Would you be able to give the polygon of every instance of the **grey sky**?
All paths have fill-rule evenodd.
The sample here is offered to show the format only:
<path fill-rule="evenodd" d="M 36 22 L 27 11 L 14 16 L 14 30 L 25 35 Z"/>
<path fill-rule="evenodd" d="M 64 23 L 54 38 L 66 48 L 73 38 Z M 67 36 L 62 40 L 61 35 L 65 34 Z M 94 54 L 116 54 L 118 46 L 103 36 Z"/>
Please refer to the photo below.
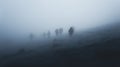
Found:
<path fill-rule="evenodd" d="M 75 28 L 78 30 L 82 30 L 86 28 L 94 27 L 95 26 L 104 24 L 108 23 L 112 21 L 115 21 L 120 18 L 117 17 L 120 17 L 119 11 L 120 7 L 120 0 L 0 0 L 0 28 L 1 34 L 9 36 L 20 35 L 26 35 L 31 32 L 36 33 L 34 34 L 39 34 L 46 31 L 51 30 L 52 32 L 57 28 L 62 27 L 66 30 L 71 26 L 77 27 Z"/>

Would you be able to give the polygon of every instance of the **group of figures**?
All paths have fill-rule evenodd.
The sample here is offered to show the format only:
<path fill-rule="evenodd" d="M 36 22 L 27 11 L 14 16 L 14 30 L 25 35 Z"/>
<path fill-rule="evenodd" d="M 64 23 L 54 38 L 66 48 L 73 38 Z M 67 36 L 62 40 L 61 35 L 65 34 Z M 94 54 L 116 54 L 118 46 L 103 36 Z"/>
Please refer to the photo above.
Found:
<path fill-rule="evenodd" d="M 58 36 L 59 36 L 63 34 L 63 28 L 60 28 L 55 30 L 55 35 Z M 71 37 L 74 33 L 74 27 L 70 27 L 68 31 L 69 36 Z M 51 34 L 51 32 L 49 30 L 47 33 L 43 33 L 43 36 L 46 37 L 50 38 Z M 31 41 L 34 37 L 34 36 L 31 32 L 30 37 Z"/>
<path fill-rule="evenodd" d="M 59 28 L 61 29 L 56 29 L 55 32 L 56 36 L 61 35 L 62 35 L 63 31 L 63 28 Z"/>
<path fill-rule="evenodd" d="M 58 36 L 63 34 L 63 28 L 60 28 L 55 30 L 55 35 Z M 70 27 L 68 31 L 69 36 L 72 36 L 74 33 L 74 27 Z M 48 32 L 43 34 L 45 38 L 46 37 L 50 37 L 51 35 L 50 31 L 48 31 Z"/>

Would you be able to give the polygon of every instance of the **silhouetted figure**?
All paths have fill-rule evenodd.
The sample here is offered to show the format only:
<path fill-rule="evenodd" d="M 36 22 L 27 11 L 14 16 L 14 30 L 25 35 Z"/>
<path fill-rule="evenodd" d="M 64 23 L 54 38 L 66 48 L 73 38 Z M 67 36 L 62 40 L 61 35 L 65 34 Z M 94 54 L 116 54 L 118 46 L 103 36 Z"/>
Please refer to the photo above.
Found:
<path fill-rule="evenodd" d="M 52 35 L 51 34 L 49 30 L 47 34 L 48 38 Z"/>
<path fill-rule="evenodd" d="M 68 32 L 71 37 L 74 33 L 74 27 L 70 27 L 70 30 L 69 28 Z"/>
<path fill-rule="evenodd" d="M 63 31 L 63 28 L 60 28 L 59 30 L 59 34 L 62 35 Z"/>
<path fill-rule="evenodd" d="M 55 31 L 56 36 L 60 35 L 59 34 L 59 30 L 57 28 Z"/>
<path fill-rule="evenodd" d="M 32 33 L 31 33 L 29 37 L 30 37 L 30 40 L 33 40 L 34 36 Z"/>

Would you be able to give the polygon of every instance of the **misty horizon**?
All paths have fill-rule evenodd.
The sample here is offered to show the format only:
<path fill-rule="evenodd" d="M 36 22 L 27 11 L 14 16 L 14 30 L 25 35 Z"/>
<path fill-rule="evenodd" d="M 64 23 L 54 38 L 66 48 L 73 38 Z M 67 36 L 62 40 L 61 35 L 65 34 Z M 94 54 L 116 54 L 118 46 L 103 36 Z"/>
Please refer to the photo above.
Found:
<path fill-rule="evenodd" d="M 85 1 L 81 0 L 64 0 L 58 1 L 54 0 L 48 1 L 50 0 L 43 1 L 45 0 L 25 0 L 27 1 L 21 0 L 5 0 L 0 0 L 0 30 L 1 38 L 21 38 L 28 37 L 30 33 L 32 33 L 36 35 L 37 37 L 42 36 L 43 33 L 46 32 L 51 31 L 52 35 L 54 35 L 54 33 L 55 29 L 59 28 L 63 28 L 64 29 L 64 33 L 67 33 L 68 29 L 72 26 L 74 26 L 77 32 L 78 31 L 85 30 L 91 28 L 98 27 L 96 26 L 101 26 L 106 24 L 113 23 L 119 20 L 120 13 L 118 12 L 120 11 L 119 8 L 120 7 L 119 2 L 118 0 L 111 1 L 109 0 L 99 0 L 101 1 L 93 0 L 89 0 Z"/>

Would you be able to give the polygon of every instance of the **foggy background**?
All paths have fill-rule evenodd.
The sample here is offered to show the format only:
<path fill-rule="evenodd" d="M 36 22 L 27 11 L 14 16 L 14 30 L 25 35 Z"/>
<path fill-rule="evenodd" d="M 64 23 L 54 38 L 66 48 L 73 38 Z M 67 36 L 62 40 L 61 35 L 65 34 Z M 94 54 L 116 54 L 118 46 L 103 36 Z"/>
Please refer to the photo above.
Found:
<path fill-rule="evenodd" d="M 115 60 L 120 60 L 120 49 L 119 51 L 120 45 L 120 29 L 120 0 L 0 0 L 0 67 L 16 67 L 20 66 L 23 67 L 27 67 L 31 66 L 35 67 L 34 64 L 36 65 L 40 65 L 40 67 L 45 64 L 47 67 L 52 64 L 60 66 L 61 65 L 57 64 L 62 62 L 65 67 L 67 63 L 67 67 L 69 67 L 78 64 L 81 66 L 85 66 L 90 64 L 94 64 L 100 66 L 108 61 L 109 66 L 107 67 L 113 66 L 110 64 L 118 63 L 119 66 L 119 62 Z M 55 34 L 55 29 L 59 29 L 57 34 L 56 32 Z M 44 37 L 43 33 L 47 33 L 47 34 Z M 52 35 L 48 34 L 50 30 L 51 34 Z M 63 34 L 61 30 L 62 30 L 63 27 Z M 30 36 L 31 32 L 33 35 Z M 29 66 L 24 66 L 24 65 L 28 65 Z"/>
<path fill-rule="evenodd" d="M 54 30 L 57 28 L 61 28 L 61 26 L 64 30 L 64 33 L 66 33 L 70 26 L 74 26 L 77 32 L 78 31 L 79 31 L 91 28 L 98 26 L 102 26 L 102 25 L 111 23 L 119 20 L 120 18 L 120 0 L 59 0 L 61 1 L 53 0 L 0 0 L 0 37 L 1 41 L 5 39 L 11 40 L 12 39 L 19 39 L 28 38 L 30 33 L 32 33 L 37 37 L 39 38 L 43 33 L 43 32 L 47 32 L 49 29 L 52 33 L 53 36 L 54 34 Z"/>

